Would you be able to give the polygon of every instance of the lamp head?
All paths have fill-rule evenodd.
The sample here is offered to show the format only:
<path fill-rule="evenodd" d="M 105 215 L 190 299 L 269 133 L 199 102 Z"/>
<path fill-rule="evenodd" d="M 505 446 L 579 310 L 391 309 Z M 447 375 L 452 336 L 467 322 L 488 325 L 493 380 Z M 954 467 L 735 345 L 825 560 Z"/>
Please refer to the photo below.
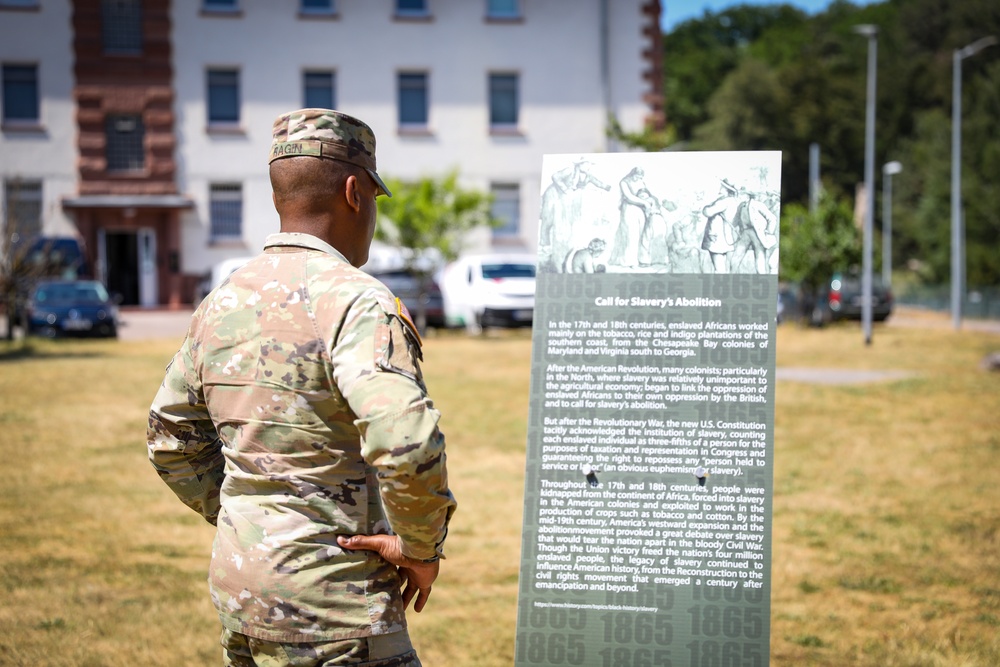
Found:
<path fill-rule="evenodd" d="M 878 26 L 871 24 L 861 24 L 853 26 L 853 31 L 856 33 L 869 38 L 872 38 L 876 36 L 878 32 Z"/>
<path fill-rule="evenodd" d="M 983 49 L 996 44 L 1000 41 L 996 36 L 991 35 L 982 38 L 968 45 L 961 49 L 957 50 L 959 57 L 963 59 L 971 56 Z"/>
<path fill-rule="evenodd" d="M 900 162 L 896 161 L 890 161 L 892 162 L 885 163 L 883 167 L 883 173 L 888 176 L 896 175 L 902 172 L 903 168 Z"/>

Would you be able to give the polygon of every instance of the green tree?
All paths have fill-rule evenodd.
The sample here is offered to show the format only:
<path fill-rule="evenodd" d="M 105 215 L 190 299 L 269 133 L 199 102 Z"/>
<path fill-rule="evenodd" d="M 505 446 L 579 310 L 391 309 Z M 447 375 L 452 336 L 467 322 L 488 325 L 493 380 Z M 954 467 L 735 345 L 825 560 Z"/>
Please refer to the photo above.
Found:
<path fill-rule="evenodd" d="M 456 171 L 441 178 L 425 177 L 411 183 L 389 178 L 386 183 L 394 196 L 378 198 L 379 223 L 376 229 L 376 238 L 402 249 L 408 269 L 420 278 L 421 286 L 416 323 L 420 331 L 426 327 L 425 306 L 429 281 L 433 268 L 428 260 L 435 254 L 445 261 L 454 260 L 461 251 L 465 237 L 470 230 L 483 225 L 494 227 L 503 223 L 491 216 L 492 197 L 488 193 L 460 187 Z"/>
<path fill-rule="evenodd" d="M 918 114 L 914 136 L 903 141 L 899 151 L 899 159 L 905 170 L 894 181 L 893 248 L 894 266 L 905 265 L 920 267 L 921 278 L 928 282 L 939 283 L 949 281 L 950 251 L 950 207 L 951 127 L 949 115 L 943 109 L 932 109 Z"/>
<path fill-rule="evenodd" d="M 709 120 L 696 129 L 694 145 L 699 148 L 714 150 L 772 150 L 781 148 L 783 131 L 788 112 L 787 96 L 774 71 L 758 60 L 747 58 L 729 75 L 709 101 Z"/>
<path fill-rule="evenodd" d="M 753 43 L 769 30 L 787 31 L 803 24 L 807 17 L 805 13 L 789 5 L 784 4 L 765 7 L 742 5 L 717 13 L 706 11 L 702 18 L 685 21 L 663 38 L 664 88 L 667 120 L 676 128 L 678 140 L 687 141 L 693 138 L 695 128 L 708 118 L 707 103 L 729 73 L 737 67 Z M 789 45 L 785 50 L 791 50 L 795 46 Z"/>
<path fill-rule="evenodd" d="M 806 207 L 800 204 L 790 204 L 782 211 L 780 242 L 780 272 L 782 279 L 798 283 L 801 291 L 802 315 L 808 316 L 814 303 L 817 289 L 835 273 L 857 267 L 861 260 L 861 244 L 860 233 L 854 222 L 852 208 L 847 199 L 824 194 L 820 200 L 815 213 L 811 213 Z"/>
<path fill-rule="evenodd" d="M 771 149 L 782 150 L 782 197 L 785 207 L 808 200 L 809 144 L 819 144 L 823 182 L 831 197 L 851 196 L 863 178 L 866 92 L 867 40 L 854 33 L 855 25 L 866 23 L 878 26 L 878 68 L 877 72 L 875 168 L 893 159 L 904 163 L 904 173 L 895 181 L 893 266 L 921 266 L 920 279 L 941 283 L 950 280 L 950 121 L 953 51 L 987 35 L 1000 35 L 1000 4 L 994 0 L 885 0 L 860 7 L 846 0 L 836 0 L 813 17 L 782 6 L 737 8 L 684 23 L 664 38 L 664 67 L 667 119 L 675 125 L 679 140 L 691 142 L 692 147 L 731 150 Z M 962 192 L 966 227 L 966 270 L 970 286 L 1000 284 L 1000 191 L 996 179 L 1000 162 L 1000 46 L 994 46 L 963 62 Z"/>
<path fill-rule="evenodd" d="M 9 341 L 14 339 L 14 329 L 18 324 L 17 320 L 22 309 L 22 287 L 32 278 L 33 268 L 27 258 L 25 248 L 17 244 L 18 236 L 15 230 L 10 232 L 12 220 L 8 218 L 7 227 L 4 231 L 0 253 L 0 300 L 3 304 L 6 317 L 6 325 L 5 338 Z"/>
<path fill-rule="evenodd" d="M 609 114 L 606 135 L 629 147 L 650 152 L 655 152 L 667 149 L 675 144 L 677 137 L 676 131 L 670 124 L 661 129 L 647 126 L 641 132 L 630 132 L 623 129 L 620 122 L 614 114 Z"/>
<path fill-rule="evenodd" d="M 58 267 L 48 265 L 48 248 L 42 248 L 40 252 L 32 252 L 32 245 L 38 233 L 37 227 L 23 215 L 24 210 L 13 202 L 19 201 L 20 180 L 15 180 L 7 185 L 6 213 L 0 247 L 0 303 L 4 308 L 7 320 L 5 337 L 8 341 L 13 339 L 15 326 L 25 326 L 24 315 L 28 294 L 38 278 L 56 274 Z"/>
<path fill-rule="evenodd" d="M 1000 172 L 1000 114 L 1000 46 L 994 46 L 993 59 L 972 82 L 965 97 L 968 114 L 964 119 L 962 128 L 963 154 L 962 192 L 964 204 L 966 235 L 966 261 L 967 283 L 971 288 L 1000 284 L 1000 182 L 997 177 Z"/>

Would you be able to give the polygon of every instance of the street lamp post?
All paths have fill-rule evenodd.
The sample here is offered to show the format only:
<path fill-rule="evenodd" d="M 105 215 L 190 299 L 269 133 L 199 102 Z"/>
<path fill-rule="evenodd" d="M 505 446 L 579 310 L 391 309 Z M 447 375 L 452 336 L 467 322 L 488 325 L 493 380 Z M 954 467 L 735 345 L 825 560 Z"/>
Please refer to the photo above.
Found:
<path fill-rule="evenodd" d="M 883 238 L 882 277 L 884 286 L 888 289 L 891 285 L 892 253 L 892 176 L 898 174 L 902 171 L 902 164 L 896 160 L 883 164 Z"/>
<path fill-rule="evenodd" d="M 872 302 L 873 296 L 872 281 L 872 240 L 874 221 L 874 142 L 877 42 L 878 26 L 868 24 L 854 26 L 854 32 L 868 38 L 867 94 L 866 98 L 865 172 L 866 207 L 863 231 L 862 281 L 862 325 L 865 344 L 870 345 L 872 341 Z"/>
<path fill-rule="evenodd" d="M 819 144 L 814 142 L 810 144 L 809 151 L 809 191 L 810 213 L 814 214 L 817 212 L 821 189 L 820 180 L 820 148 Z"/>
<path fill-rule="evenodd" d="M 962 80 L 961 61 L 998 42 L 997 36 L 986 36 L 960 49 L 956 49 L 953 54 L 953 81 L 952 140 L 951 207 L 951 307 L 954 330 L 959 330 L 961 326 L 964 262 L 964 224 L 961 197 L 961 119 L 962 107 L 961 92 Z"/>

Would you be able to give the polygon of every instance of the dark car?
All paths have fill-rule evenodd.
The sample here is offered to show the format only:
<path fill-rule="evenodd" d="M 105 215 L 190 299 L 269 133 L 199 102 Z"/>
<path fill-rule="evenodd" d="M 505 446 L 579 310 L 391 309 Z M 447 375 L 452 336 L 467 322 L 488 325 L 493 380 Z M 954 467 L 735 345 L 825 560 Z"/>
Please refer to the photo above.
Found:
<path fill-rule="evenodd" d="M 52 338 L 65 335 L 117 337 L 118 325 L 118 310 L 105 288 L 100 282 L 88 280 L 47 280 L 37 283 L 28 301 L 27 314 L 27 334 Z"/>
<path fill-rule="evenodd" d="M 410 271 L 403 269 L 375 273 L 371 274 L 388 287 L 391 292 L 403 302 L 413 319 L 417 320 L 421 300 L 420 293 L 420 276 Z M 427 326 L 438 328 L 444 327 L 445 320 L 442 294 L 439 285 L 429 276 L 426 280 L 426 291 L 424 305 L 424 314 Z"/>
<path fill-rule="evenodd" d="M 83 248 L 79 240 L 72 237 L 39 237 L 34 239 L 30 246 L 26 250 L 26 260 L 37 275 L 54 278 L 71 279 L 80 279 L 90 277 Z"/>
<path fill-rule="evenodd" d="M 9 292 L 1 295 L 0 298 L 12 299 L 4 305 L 12 324 L 23 327 L 26 323 L 25 312 L 28 300 L 37 282 L 46 279 L 76 280 L 90 277 L 83 246 L 78 239 L 71 237 L 50 237 L 41 236 L 26 238 L 22 237 L 13 242 L 8 255 L 8 275 L 11 282 Z"/>
<path fill-rule="evenodd" d="M 860 320 L 862 316 L 862 282 L 860 274 L 837 273 L 819 290 L 810 315 L 810 323 L 817 326 L 844 319 Z M 893 297 L 890 291 L 883 283 L 879 274 L 872 274 L 872 316 L 874 321 L 883 321 L 891 315 L 893 307 Z"/>

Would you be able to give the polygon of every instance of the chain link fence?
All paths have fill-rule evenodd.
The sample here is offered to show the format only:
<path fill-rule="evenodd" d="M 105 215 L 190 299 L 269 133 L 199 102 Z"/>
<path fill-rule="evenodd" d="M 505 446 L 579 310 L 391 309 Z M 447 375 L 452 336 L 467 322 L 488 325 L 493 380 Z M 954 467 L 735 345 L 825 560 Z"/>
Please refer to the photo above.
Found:
<path fill-rule="evenodd" d="M 950 312 L 951 306 L 951 295 L 950 286 L 907 286 L 895 294 L 896 304 L 910 306 L 945 312 Z M 1000 320 L 1000 287 L 979 287 L 967 289 L 962 305 L 962 314 L 963 318 Z"/>

